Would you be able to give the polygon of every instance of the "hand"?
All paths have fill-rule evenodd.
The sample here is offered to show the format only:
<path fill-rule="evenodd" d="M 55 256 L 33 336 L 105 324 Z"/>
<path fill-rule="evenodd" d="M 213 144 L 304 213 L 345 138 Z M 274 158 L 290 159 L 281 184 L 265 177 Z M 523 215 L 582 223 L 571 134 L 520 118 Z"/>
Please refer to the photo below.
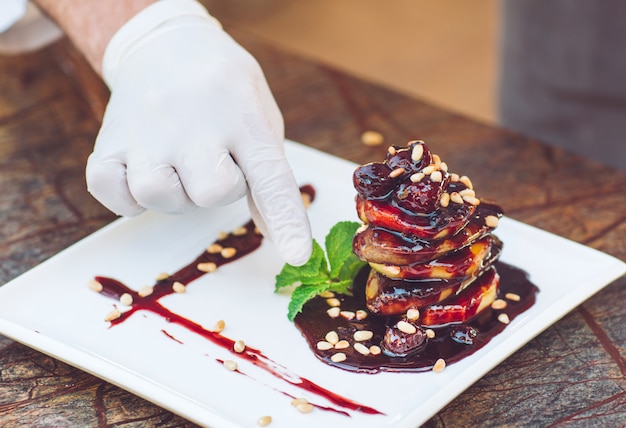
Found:
<path fill-rule="evenodd" d="M 87 163 L 87 187 L 95 198 L 117 214 L 133 216 L 147 209 L 170 213 L 182 213 L 197 207 L 208 207 L 227 204 L 247 195 L 253 217 L 258 227 L 273 241 L 284 261 L 296 265 L 305 263 L 311 252 L 310 228 L 297 185 L 283 152 L 283 119 L 260 68 L 252 56 L 227 35 L 202 6 L 191 0 L 163 0 L 143 10 L 118 31 L 109 43 L 103 59 L 103 76 L 112 91 L 95 147 Z"/>

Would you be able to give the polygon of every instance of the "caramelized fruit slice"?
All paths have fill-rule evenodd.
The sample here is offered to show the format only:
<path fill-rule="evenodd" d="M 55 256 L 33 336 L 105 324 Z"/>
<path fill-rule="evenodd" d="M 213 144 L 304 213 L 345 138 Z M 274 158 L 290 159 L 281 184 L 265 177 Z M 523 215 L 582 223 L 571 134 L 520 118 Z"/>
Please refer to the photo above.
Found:
<path fill-rule="evenodd" d="M 388 152 L 384 163 L 391 169 L 403 168 L 410 174 L 417 172 L 429 165 L 432 161 L 432 156 L 429 148 L 421 141 L 416 140 L 409 143 L 407 147 L 392 146 Z M 421 146 L 418 150 L 422 153 L 418 158 L 414 159 L 413 157 L 416 146 Z"/>
<path fill-rule="evenodd" d="M 411 215 L 388 202 L 366 199 L 357 195 L 357 211 L 360 219 L 365 223 L 410 235 L 425 240 L 438 240 L 455 234 L 466 225 L 469 219 L 476 210 L 476 206 L 469 204 L 451 204 L 445 208 L 441 207 L 428 215 Z"/>
<path fill-rule="evenodd" d="M 370 163 L 358 167 L 353 174 L 353 185 L 359 194 L 366 198 L 377 199 L 385 198 L 390 195 L 396 184 L 398 178 L 389 177 L 392 170 L 386 165 L 381 163 Z"/>
<path fill-rule="evenodd" d="M 425 326 L 434 327 L 466 322 L 491 305 L 496 297 L 500 278 L 494 267 L 490 267 L 469 286 L 460 293 L 442 302 L 428 306 L 421 311 L 421 325 Z"/>
<path fill-rule="evenodd" d="M 424 349 L 428 342 L 426 331 L 422 327 L 411 324 L 415 330 L 415 332 L 402 331 L 397 325 L 387 326 L 385 332 L 382 343 L 386 353 L 401 357 L 418 352 Z"/>
<path fill-rule="evenodd" d="M 446 253 L 463 247 L 493 230 L 485 224 L 485 218 L 490 215 L 498 217 L 502 216 L 502 211 L 498 206 L 484 203 L 477 207 L 475 214 L 464 228 L 454 236 L 438 241 L 430 242 L 406 236 L 399 232 L 394 232 L 384 228 L 376 227 L 370 225 L 357 231 L 353 240 L 353 249 L 356 255 L 362 260 L 373 263 L 397 265 L 408 265 L 414 263 L 423 263 L 442 256 Z"/>
<path fill-rule="evenodd" d="M 386 316 L 391 315 L 400 315 L 412 308 L 422 308 L 442 301 L 458 293 L 474 281 L 475 277 L 452 280 L 437 279 L 429 280 L 415 280 L 417 281 L 392 279 L 372 270 L 367 280 L 365 292 L 367 308 L 373 313 Z"/>
<path fill-rule="evenodd" d="M 418 182 L 413 182 L 409 179 L 404 181 L 398 185 L 392 195 L 393 202 L 406 211 L 413 214 L 428 214 L 433 212 L 439 207 L 441 196 L 444 190 L 445 182 L 443 179 L 439 181 L 433 181 L 429 175 Z"/>
<path fill-rule="evenodd" d="M 426 263 L 415 263 L 407 265 L 396 265 L 369 263 L 373 269 L 386 276 L 391 278 L 408 279 L 450 279 L 466 277 L 472 275 L 478 270 L 493 263 L 500 256 L 502 244 L 497 238 L 491 236 L 487 236 L 474 242 L 467 246 Z"/>

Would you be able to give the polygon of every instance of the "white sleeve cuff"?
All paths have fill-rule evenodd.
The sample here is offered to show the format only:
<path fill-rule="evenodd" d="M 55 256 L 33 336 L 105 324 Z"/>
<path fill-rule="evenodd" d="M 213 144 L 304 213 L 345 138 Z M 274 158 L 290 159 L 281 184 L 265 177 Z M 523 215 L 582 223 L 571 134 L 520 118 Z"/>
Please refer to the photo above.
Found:
<path fill-rule="evenodd" d="M 5 31 L 18 21 L 26 14 L 27 6 L 27 0 L 2 0 L 0 3 L 0 33 Z"/>

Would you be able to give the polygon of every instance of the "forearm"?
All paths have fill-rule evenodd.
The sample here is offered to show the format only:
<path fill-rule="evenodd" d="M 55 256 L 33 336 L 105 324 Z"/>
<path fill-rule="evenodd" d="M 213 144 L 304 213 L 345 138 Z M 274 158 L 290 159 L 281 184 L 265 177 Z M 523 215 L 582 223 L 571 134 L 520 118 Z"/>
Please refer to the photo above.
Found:
<path fill-rule="evenodd" d="M 107 44 L 118 29 L 140 11 L 158 0 L 35 0 L 41 9 L 56 22 L 65 32 L 73 43 L 82 53 L 97 73 L 102 74 L 102 58 Z"/>

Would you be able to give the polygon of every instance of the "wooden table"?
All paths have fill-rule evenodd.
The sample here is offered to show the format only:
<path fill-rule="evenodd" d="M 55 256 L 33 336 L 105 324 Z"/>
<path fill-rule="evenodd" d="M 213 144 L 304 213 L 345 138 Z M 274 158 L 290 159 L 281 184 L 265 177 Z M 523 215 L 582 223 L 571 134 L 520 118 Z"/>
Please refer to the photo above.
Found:
<path fill-rule="evenodd" d="M 499 201 L 509 216 L 626 260 L 626 174 L 547 146 L 540 142 L 471 120 L 355 78 L 330 67 L 290 55 L 236 30 L 233 35 L 260 60 L 285 115 L 287 137 L 359 163 L 381 159 L 388 144 L 405 144 L 409 139 L 422 138 L 455 169 L 470 176 L 483 197 Z M 22 56 L 0 58 L 0 285 L 8 281 L 113 220 L 114 216 L 87 195 L 84 180 L 84 164 L 91 149 L 108 93 L 65 40 L 42 51 Z M 428 422 L 426 426 L 575 425 L 617 426 L 626 423 L 626 304 L 626 277 L 622 277 L 577 308 L 481 379 Z M 194 426 L 180 417 L 68 365 L 0 336 L 0 426 L 161 426 Z M 386 145 L 371 148 L 362 144 L 359 137 L 364 130 L 377 130 L 385 136 Z"/>

